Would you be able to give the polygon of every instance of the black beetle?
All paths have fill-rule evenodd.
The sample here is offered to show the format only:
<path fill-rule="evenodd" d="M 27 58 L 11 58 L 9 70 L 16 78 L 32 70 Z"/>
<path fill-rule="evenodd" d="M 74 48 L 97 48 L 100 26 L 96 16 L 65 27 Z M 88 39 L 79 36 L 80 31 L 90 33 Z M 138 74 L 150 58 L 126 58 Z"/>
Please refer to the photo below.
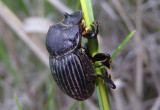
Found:
<path fill-rule="evenodd" d="M 90 97 L 94 91 L 95 87 L 95 82 L 98 76 L 99 77 L 100 77 L 105 80 L 105 81 L 110 87 L 114 89 L 116 87 L 112 81 L 110 75 L 106 74 L 102 75 L 96 75 L 94 69 L 94 63 L 97 61 L 101 61 L 103 65 L 109 68 L 110 66 L 109 60 L 110 56 L 109 54 L 104 53 L 100 53 L 96 54 L 93 58 L 89 55 L 88 50 L 81 47 L 81 40 L 82 36 L 88 38 L 96 38 L 98 33 L 98 24 L 94 23 L 96 24 L 96 29 L 92 24 L 92 30 L 90 31 L 88 30 L 86 31 L 82 12 L 78 11 L 71 14 L 64 13 L 65 17 L 63 21 L 56 24 L 50 27 L 48 33 L 47 32 L 46 45 L 47 49 L 50 55 L 49 59 L 50 69 L 55 81 L 61 90 L 69 96 L 77 100 L 81 101 L 86 99 Z"/>

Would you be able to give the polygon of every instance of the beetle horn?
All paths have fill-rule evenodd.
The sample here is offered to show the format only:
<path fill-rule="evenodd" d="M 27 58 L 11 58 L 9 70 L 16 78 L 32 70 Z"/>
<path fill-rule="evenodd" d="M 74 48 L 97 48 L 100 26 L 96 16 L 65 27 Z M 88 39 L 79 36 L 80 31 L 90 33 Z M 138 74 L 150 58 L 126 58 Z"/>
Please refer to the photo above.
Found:
<path fill-rule="evenodd" d="M 65 12 L 64 15 L 65 18 L 68 18 L 69 14 Z"/>

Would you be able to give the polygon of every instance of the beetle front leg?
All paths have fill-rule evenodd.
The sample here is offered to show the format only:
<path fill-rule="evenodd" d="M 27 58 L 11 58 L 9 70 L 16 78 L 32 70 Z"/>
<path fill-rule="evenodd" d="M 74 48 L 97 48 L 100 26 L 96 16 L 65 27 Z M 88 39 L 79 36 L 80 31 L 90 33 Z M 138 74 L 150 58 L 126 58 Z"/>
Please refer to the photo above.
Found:
<path fill-rule="evenodd" d="M 85 29 L 83 33 L 82 32 L 82 36 L 89 39 L 96 38 L 99 32 L 98 22 L 94 22 L 93 24 L 91 24 L 92 29 L 91 30 Z M 94 25 L 95 24 L 95 27 Z"/>
<path fill-rule="evenodd" d="M 93 62 L 98 61 L 102 61 L 102 65 L 106 66 L 106 67 L 110 68 L 110 55 L 106 53 L 99 53 L 97 54 L 92 58 Z"/>

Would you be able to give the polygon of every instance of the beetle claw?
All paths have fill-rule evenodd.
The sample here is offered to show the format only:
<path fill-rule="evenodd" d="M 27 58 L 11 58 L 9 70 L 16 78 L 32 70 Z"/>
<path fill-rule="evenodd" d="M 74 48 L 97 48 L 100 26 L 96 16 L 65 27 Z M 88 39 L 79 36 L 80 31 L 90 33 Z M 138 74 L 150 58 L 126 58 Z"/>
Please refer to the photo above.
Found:
<path fill-rule="evenodd" d="M 110 59 L 110 55 L 106 53 L 99 53 L 97 54 L 92 58 L 93 62 L 100 61 L 102 61 L 102 65 L 103 65 L 110 69 L 110 62 L 111 64 Z"/>
<path fill-rule="evenodd" d="M 99 26 L 98 22 L 93 22 L 91 25 L 92 30 L 91 28 L 91 30 L 87 29 L 86 28 L 82 34 L 83 36 L 89 39 L 96 38 L 99 32 Z"/>
<path fill-rule="evenodd" d="M 113 89 L 117 88 L 116 87 L 116 86 L 113 82 L 110 77 L 105 77 L 104 79 L 107 84 L 108 85 Z"/>
<path fill-rule="evenodd" d="M 111 87 L 113 89 L 117 88 L 116 87 L 116 86 L 113 82 L 111 78 L 111 77 L 110 73 L 109 75 L 106 69 L 105 71 L 104 78 L 103 78 L 107 85 Z"/>
<path fill-rule="evenodd" d="M 111 79 L 111 78 L 110 74 L 109 76 L 106 75 L 102 76 L 104 75 L 92 74 L 87 74 L 86 76 L 91 80 L 97 80 L 98 77 L 102 78 L 108 86 L 112 88 L 113 89 L 117 88 L 116 87 L 116 86 Z"/>

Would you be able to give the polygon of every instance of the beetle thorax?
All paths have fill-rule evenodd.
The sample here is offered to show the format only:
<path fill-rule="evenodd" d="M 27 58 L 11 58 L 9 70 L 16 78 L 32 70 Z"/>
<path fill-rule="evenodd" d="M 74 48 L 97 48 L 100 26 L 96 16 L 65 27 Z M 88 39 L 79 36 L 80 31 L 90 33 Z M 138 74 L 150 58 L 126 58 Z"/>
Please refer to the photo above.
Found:
<path fill-rule="evenodd" d="M 72 25 L 74 26 L 70 25 L 71 26 L 67 25 L 66 25 L 62 23 L 59 23 L 55 25 L 50 27 L 50 28 L 47 35 L 47 40 L 46 45 L 49 52 L 52 56 L 57 56 L 66 54 L 73 51 L 74 50 L 80 46 L 81 40 L 81 36 L 79 32 L 79 28 L 78 25 Z"/>

